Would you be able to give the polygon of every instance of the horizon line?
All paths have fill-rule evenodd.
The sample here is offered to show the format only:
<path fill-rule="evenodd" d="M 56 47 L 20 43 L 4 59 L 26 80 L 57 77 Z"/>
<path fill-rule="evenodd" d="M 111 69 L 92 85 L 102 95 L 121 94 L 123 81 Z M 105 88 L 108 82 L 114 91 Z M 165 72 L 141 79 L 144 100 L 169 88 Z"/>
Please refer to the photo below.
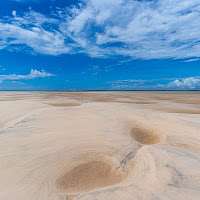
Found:
<path fill-rule="evenodd" d="M 92 91 L 97 92 L 106 91 L 110 92 L 108 91 L 156 91 L 171 92 L 185 92 L 183 91 L 188 92 L 200 92 L 200 90 L 0 90 L 0 92 L 8 92 L 6 91 L 10 92 L 8 91 L 13 92 L 11 91 L 15 92 L 19 91 L 20 92 L 88 92 Z"/>

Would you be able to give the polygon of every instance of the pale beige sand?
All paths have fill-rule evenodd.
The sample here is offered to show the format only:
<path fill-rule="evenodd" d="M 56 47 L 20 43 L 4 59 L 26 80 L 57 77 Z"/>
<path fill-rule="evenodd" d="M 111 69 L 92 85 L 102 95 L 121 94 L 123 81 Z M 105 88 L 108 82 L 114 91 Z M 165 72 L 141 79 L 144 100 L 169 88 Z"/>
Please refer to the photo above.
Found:
<path fill-rule="evenodd" d="M 0 200 L 134 200 L 200 200 L 200 94 L 188 92 L 184 94 L 176 94 L 177 92 L 147 92 L 75 92 L 71 93 L 61 92 L 0 92 Z"/>

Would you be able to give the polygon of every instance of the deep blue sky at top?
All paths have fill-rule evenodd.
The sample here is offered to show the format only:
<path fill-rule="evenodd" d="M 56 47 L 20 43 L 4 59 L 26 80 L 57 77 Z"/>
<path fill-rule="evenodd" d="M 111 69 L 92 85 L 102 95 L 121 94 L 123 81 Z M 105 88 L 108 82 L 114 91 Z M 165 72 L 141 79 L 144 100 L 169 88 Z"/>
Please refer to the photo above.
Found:
<path fill-rule="evenodd" d="M 200 2 L 196 0 L 169 1 L 165 0 L 100 0 L 66 0 L 0 0 L 0 90 L 123 90 L 183 90 L 200 89 L 200 67 Z"/>

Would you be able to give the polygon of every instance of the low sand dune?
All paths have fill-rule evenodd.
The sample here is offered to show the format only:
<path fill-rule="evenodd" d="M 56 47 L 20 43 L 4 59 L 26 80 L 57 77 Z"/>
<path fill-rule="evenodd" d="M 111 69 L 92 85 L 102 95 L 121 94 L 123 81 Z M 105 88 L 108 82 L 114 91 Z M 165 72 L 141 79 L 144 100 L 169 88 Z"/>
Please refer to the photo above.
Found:
<path fill-rule="evenodd" d="M 143 92 L 26 92 L 0 92 L 0 199 L 1 200 L 121 200 L 200 200 L 200 112 L 198 104 L 200 94 L 188 92 L 184 94 L 176 92 Z"/>

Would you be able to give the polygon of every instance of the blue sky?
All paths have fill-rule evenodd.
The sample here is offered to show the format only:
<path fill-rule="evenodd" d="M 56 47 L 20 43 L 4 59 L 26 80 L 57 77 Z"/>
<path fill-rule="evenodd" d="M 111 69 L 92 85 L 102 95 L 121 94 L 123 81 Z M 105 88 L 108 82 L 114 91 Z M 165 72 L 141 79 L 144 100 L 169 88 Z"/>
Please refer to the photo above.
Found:
<path fill-rule="evenodd" d="M 21 0 L 0 0 L 0 90 L 196 90 L 200 89 L 200 0 L 98 0 Z"/>

